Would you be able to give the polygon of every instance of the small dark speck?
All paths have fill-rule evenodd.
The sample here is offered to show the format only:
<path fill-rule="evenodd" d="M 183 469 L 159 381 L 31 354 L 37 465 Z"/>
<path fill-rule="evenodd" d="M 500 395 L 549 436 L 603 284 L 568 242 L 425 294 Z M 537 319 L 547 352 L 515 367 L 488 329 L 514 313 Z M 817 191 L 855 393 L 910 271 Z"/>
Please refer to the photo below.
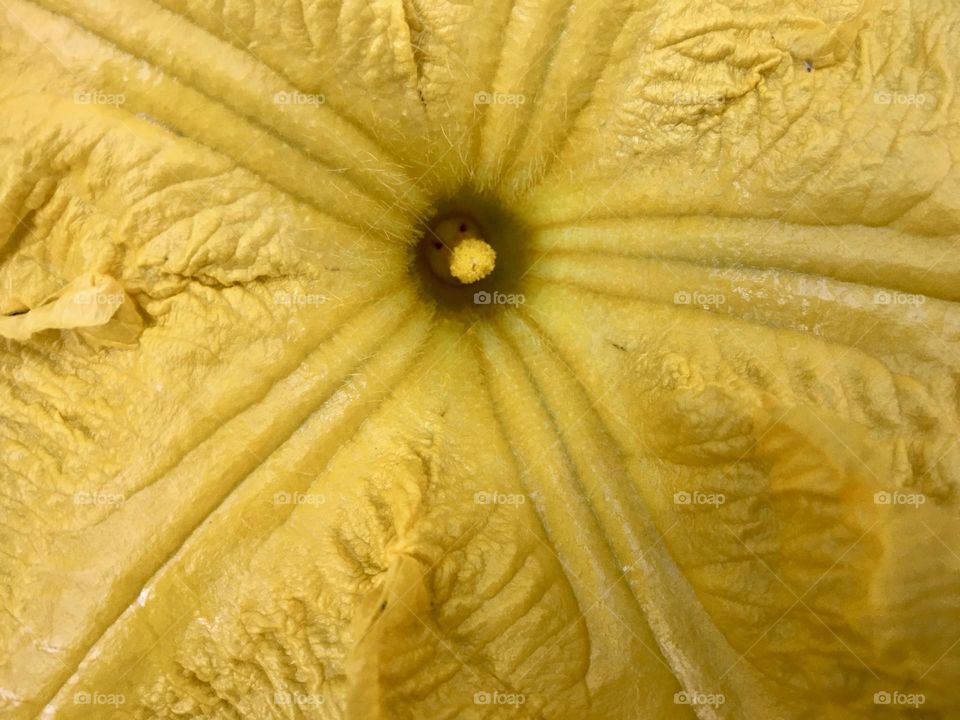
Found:
<path fill-rule="evenodd" d="M 441 242 L 434 242 L 433 245 L 434 248 L 438 250 L 442 249 L 443 245 Z"/>
<path fill-rule="evenodd" d="M 467 231 L 467 225 L 465 224 L 460 224 L 459 228 L 459 232 L 463 233 Z"/>
<path fill-rule="evenodd" d="M 814 68 L 813 64 L 810 60 L 806 60 L 805 62 L 804 60 L 804 65 L 807 72 L 812 72 Z"/>
<path fill-rule="evenodd" d="M 384 600 L 381 604 L 380 609 L 382 610 L 386 609 L 387 605 L 387 602 L 385 601 Z"/>
<path fill-rule="evenodd" d="M 609 341 L 613 346 L 619 350 L 626 352 L 627 348 L 624 346 L 619 344 L 612 341 Z"/>

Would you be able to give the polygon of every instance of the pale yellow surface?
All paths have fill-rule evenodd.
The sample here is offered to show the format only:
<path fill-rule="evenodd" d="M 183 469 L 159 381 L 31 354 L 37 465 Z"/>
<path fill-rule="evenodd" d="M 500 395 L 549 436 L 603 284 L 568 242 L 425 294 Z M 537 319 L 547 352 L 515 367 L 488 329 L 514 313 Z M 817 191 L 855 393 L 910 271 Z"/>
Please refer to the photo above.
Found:
<path fill-rule="evenodd" d="M 23 341 L 44 330 L 85 328 L 79 334 L 88 340 L 103 342 L 113 340 L 117 346 L 130 346 L 136 343 L 143 326 L 142 319 L 120 283 L 113 278 L 95 272 L 79 276 L 50 298 L 29 309 L 10 316 L 0 316 L 0 337 Z"/>
<path fill-rule="evenodd" d="M 632 0 L 342 0 L 0 0 L 0 719 L 264 718 L 641 720 L 960 717 L 960 108 L 960 6 L 953 0 Z M 522 262 L 497 248 L 496 272 L 510 273 L 515 304 L 438 303 L 423 287 L 415 259 L 424 222 L 466 187 L 488 195 L 524 228 Z M 118 298 L 81 310 L 68 299 L 91 288 Z M 924 697 L 922 706 L 874 704 L 878 691 Z M 724 698 L 723 704 L 678 704 L 676 693 Z"/>

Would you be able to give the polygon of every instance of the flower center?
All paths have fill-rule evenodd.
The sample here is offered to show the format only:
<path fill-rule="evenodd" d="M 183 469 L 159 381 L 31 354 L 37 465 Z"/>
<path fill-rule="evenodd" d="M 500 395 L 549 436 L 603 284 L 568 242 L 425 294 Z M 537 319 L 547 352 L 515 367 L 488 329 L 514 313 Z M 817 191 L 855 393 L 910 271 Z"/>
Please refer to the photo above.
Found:
<path fill-rule="evenodd" d="M 491 193 L 478 192 L 468 186 L 445 197 L 438 197 L 433 205 L 418 218 L 416 226 L 418 237 L 409 247 L 409 270 L 424 297 L 452 316 L 471 323 L 480 315 L 486 315 L 504 310 L 493 298 L 525 296 L 525 276 L 532 265 L 528 254 L 530 230 L 520 215 Z"/>
<path fill-rule="evenodd" d="M 423 238 L 424 249 L 431 269 L 438 278 L 450 284 L 461 285 L 474 283 L 488 276 L 494 270 L 497 254 L 493 247 L 484 240 L 480 227 L 470 218 L 463 214 L 453 214 L 440 219 L 433 223 Z"/>

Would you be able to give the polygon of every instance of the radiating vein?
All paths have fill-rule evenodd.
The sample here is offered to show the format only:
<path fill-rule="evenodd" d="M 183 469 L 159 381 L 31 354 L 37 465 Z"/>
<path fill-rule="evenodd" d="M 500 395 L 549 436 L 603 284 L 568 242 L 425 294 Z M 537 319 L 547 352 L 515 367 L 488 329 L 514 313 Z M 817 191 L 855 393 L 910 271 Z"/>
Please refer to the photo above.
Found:
<path fill-rule="evenodd" d="M 816 326 L 816 335 L 829 342 L 879 359 L 887 356 L 891 347 L 890 340 L 894 333 L 916 351 L 921 350 L 947 367 L 960 367 L 955 339 L 943 336 L 939 329 L 958 322 L 956 304 L 935 299 L 925 299 L 914 307 L 893 302 L 886 304 L 878 302 L 875 288 L 835 281 L 821 288 L 817 279 L 790 272 L 776 275 L 773 271 L 732 270 L 728 272 L 712 271 L 706 267 L 684 262 L 674 264 L 604 256 L 559 255 L 541 260 L 533 277 L 544 284 L 564 286 L 574 292 L 623 300 L 635 300 L 675 309 L 680 321 L 686 313 L 701 312 L 718 316 L 718 328 L 735 335 L 741 327 L 772 330 L 782 328 L 806 333 Z M 694 301 L 695 295 L 706 299 L 703 304 Z"/>
<path fill-rule="evenodd" d="M 406 197 L 404 204 L 420 208 L 425 202 L 401 168 L 377 156 L 377 148 L 325 106 L 276 105 L 273 101 L 274 93 L 290 91 L 287 83 L 270 70 L 257 64 L 249 54 L 228 45 L 231 62 L 219 61 L 212 64 L 201 52 L 212 43 L 224 46 L 221 40 L 175 16 L 155 17 L 170 14 L 144 0 L 129 0 L 122 23 L 112 12 L 74 0 L 30 0 L 137 58 L 144 58 L 168 75 L 166 82 L 143 84 L 121 76 L 113 80 L 127 96 L 126 106 L 143 105 L 154 115 L 171 119 L 194 139 L 223 151 L 261 176 L 299 197 L 311 197 L 323 213 L 348 213 L 343 217 L 360 226 L 371 217 L 393 214 L 398 193 Z M 180 103 L 169 103 L 170 96 L 183 96 Z M 240 138 L 229 132 L 239 130 L 248 137 Z M 290 174 L 287 164 L 298 168 L 298 174 Z M 317 179 L 304 186 L 303 180 L 312 175 Z M 244 68 L 247 76 L 241 77 L 236 68 Z M 195 67 L 204 67 L 204 73 L 194 72 Z M 280 156 L 288 159 L 278 164 Z"/>
<path fill-rule="evenodd" d="M 660 542 L 660 534 L 633 485 L 624 463 L 626 449 L 616 447 L 614 436 L 606 430 L 605 422 L 586 396 L 581 382 L 570 372 L 569 365 L 552 354 L 560 350 L 525 321 L 515 316 L 505 318 L 504 326 L 516 348 L 517 358 L 524 357 L 527 371 L 544 406 L 552 416 L 582 486 L 579 492 L 592 509 L 594 521 L 590 530 L 603 536 L 609 545 L 614 567 L 624 568 L 622 575 L 673 671 L 688 688 L 716 687 L 720 673 L 735 659 L 735 652 L 702 607 L 694 591 Z M 728 681 L 739 690 L 729 706 L 750 716 L 752 704 L 767 705 L 755 677 L 745 671 Z M 708 637 L 715 654 L 708 658 L 694 658 L 691 653 L 698 641 Z M 673 599 L 671 603 L 659 602 L 664 593 Z M 621 574 L 615 572 L 608 580 L 618 580 Z M 630 627 L 638 627 L 638 623 L 625 620 Z M 554 502 L 562 497 L 551 493 Z"/>
<path fill-rule="evenodd" d="M 180 464 L 164 475 L 161 488 L 150 494 L 170 500 L 169 514 L 176 524 L 165 523 L 161 537 L 149 538 L 134 554 L 138 557 L 115 571 L 114 586 L 124 586 L 119 577 L 128 575 L 138 578 L 125 598 L 100 598 L 109 606 L 119 606 L 126 615 L 136 611 L 136 596 L 147 586 L 155 585 L 163 567 L 192 547 L 217 546 L 216 527 L 231 517 L 225 507 L 231 497 L 259 492 L 260 480 L 251 488 L 246 487 L 265 463 L 279 462 L 292 477 L 299 477 L 300 461 L 285 453 L 282 462 L 277 454 L 294 434 L 309 424 L 311 416 L 330 413 L 323 432 L 327 437 L 302 449 L 315 462 L 316 448 L 325 448 L 323 464 L 352 436 L 359 424 L 391 394 L 381 383 L 359 383 L 354 376 L 365 372 L 384 373 L 386 369 L 370 370 L 378 364 L 393 368 L 393 373 L 408 367 L 421 343 L 414 341 L 415 335 L 425 339 L 429 321 L 421 312 L 414 315 L 416 305 L 392 295 L 378 307 L 354 317 L 354 330 L 344 329 L 353 344 L 327 342 L 300 363 L 295 372 L 278 381 L 272 381 L 264 399 L 223 424 L 206 442 L 189 453 Z M 149 503 L 144 494 L 128 499 L 123 508 L 101 529 L 105 537 L 116 537 L 120 527 L 140 512 L 140 502 Z M 101 629 L 100 638 L 113 631 L 119 612 Z M 46 696 L 47 703 L 61 691 L 66 678 L 61 674 L 58 687 Z M 196 467 L 213 469 L 198 483 Z M 81 651 L 87 653 L 101 641 L 94 640 Z M 136 647 L 123 647 L 121 652 L 136 653 Z M 221 532 L 219 542 L 232 535 Z M 244 453 L 236 453 L 238 445 L 244 446 Z M 143 561 L 152 554 L 149 564 Z"/>
<path fill-rule="evenodd" d="M 614 582 L 620 574 L 614 549 L 590 487 L 583 485 L 561 424 L 565 418 L 552 415 L 556 410 L 533 383 L 533 369 L 498 331 L 491 327 L 483 327 L 478 335 L 480 359 L 502 433 L 514 453 L 520 479 L 528 494 L 537 493 L 543 498 L 539 513 L 544 530 L 566 572 L 586 621 L 591 642 L 597 646 L 593 656 L 634 658 L 623 665 L 634 665 L 633 675 L 641 675 L 652 683 L 675 683 L 659 655 L 649 656 L 654 644 L 635 596 L 628 587 Z M 598 604 L 596 595 L 609 588 L 609 596 Z M 586 612 L 597 604 L 605 611 Z M 625 625 L 632 630 L 625 635 L 623 631 Z"/>

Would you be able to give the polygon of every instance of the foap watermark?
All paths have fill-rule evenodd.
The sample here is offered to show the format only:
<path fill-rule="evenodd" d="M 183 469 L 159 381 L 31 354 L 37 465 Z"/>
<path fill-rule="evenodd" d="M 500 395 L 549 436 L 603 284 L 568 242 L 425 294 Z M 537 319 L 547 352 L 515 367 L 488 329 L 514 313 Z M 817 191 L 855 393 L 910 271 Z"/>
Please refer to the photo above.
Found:
<path fill-rule="evenodd" d="M 712 706 L 716 707 L 725 704 L 725 696 L 721 693 L 707 693 L 699 691 L 690 691 L 682 690 L 674 693 L 674 703 L 678 705 L 705 706 Z"/>
<path fill-rule="evenodd" d="M 923 305 L 926 301 L 926 296 L 919 294 L 905 293 L 897 291 L 889 291 L 881 290 L 874 293 L 874 303 L 880 305 Z"/>
<path fill-rule="evenodd" d="M 125 297 L 124 293 L 104 293 L 93 291 L 79 291 L 73 297 L 73 303 L 79 305 L 96 305 L 119 306 L 125 301 Z"/>
<path fill-rule="evenodd" d="M 714 307 L 718 307 L 725 304 L 726 301 L 724 293 L 710 293 L 699 291 L 692 291 L 682 290 L 674 293 L 673 300 L 676 305 L 700 306 L 705 308 Z"/>
<path fill-rule="evenodd" d="M 708 493 L 700 491 L 681 491 L 674 493 L 673 499 L 675 505 L 697 505 L 695 506 L 708 505 L 718 507 L 722 505 L 726 502 L 726 498 L 724 494 L 720 493 Z"/>
<path fill-rule="evenodd" d="M 318 506 L 323 505 L 326 501 L 325 495 L 316 493 L 310 493 L 290 492 L 282 491 L 274 494 L 272 502 L 276 505 L 303 505 Z"/>
<path fill-rule="evenodd" d="M 126 102 L 125 94 L 121 93 L 106 93 L 99 90 L 88 90 L 74 93 L 74 103 L 80 105 L 98 105 L 119 107 Z"/>
<path fill-rule="evenodd" d="M 878 505 L 909 506 L 916 508 L 926 503 L 927 499 L 923 493 L 909 493 L 901 491 L 895 491 L 891 492 L 885 491 L 878 491 L 873 495 L 874 503 Z"/>
<path fill-rule="evenodd" d="M 273 104 L 277 105 L 312 106 L 319 106 L 325 104 L 325 97 L 323 94 L 309 93 L 304 93 L 297 91 L 282 91 L 273 94 Z"/>
<path fill-rule="evenodd" d="M 522 693 L 505 693 L 497 691 L 481 691 L 474 693 L 473 699 L 475 705 L 485 705 L 512 706 L 516 708 L 522 705 L 526 702 L 526 695 Z"/>
<path fill-rule="evenodd" d="M 890 90 L 879 90 L 874 93 L 874 103 L 878 105 L 885 105 L 889 106 L 893 105 L 914 106 L 920 107 L 926 105 L 929 99 L 927 95 L 922 93 L 906 93 Z"/>
<path fill-rule="evenodd" d="M 125 695 L 121 693 L 109 693 L 82 691 L 74 693 L 73 700 L 74 704 L 79 705 L 85 705 L 110 706 L 117 707 L 126 703 Z"/>
<path fill-rule="evenodd" d="M 905 693 L 895 690 L 893 691 L 879 691 L 874 694 L 873 699 L 874 705 L 884 705 L 907 706 L 917 708 L 926 702 L 926 698 L 924 694 L 920 693 Z"/>
<path fill-rule="evenodd" d="M 474 294 L 473 299 L 475 305 L 503 305 L 518 306 L 525 304 L 525 296 L 522 294 L 510 294 L 498 292 L 479 291 Z"/>
<path fill-rule="evenodd" d="M 480 91 L 474 94 L 474 106 L 485 105 L 507 105 L 518 106 L 526 103 L 526 96 L 522 94 Z"/>
<path fill-rule="evenodd" d="M 103 491 L 89 491 L 82 490 L 74 492 L 72 499 L 75 505 L 110 506 L 116 506 L 122 504 L 125 500 L 125 496 L 120 493 L 114 493 Z"/>
<path fill-rule="evenodd" d="M 725 98 L 723 94 L 718 92 L 709 93 L 697 92 L 677 92 L 673 98 L 673 104 L 679 106 L 719 105 L 725 103 Z"/>
<path fill-rule="evenodd" d="M 297 306 L 312 306 L 321 305 L 327 302 L 327 296 L 317 293 L 287 292 L 280 291 L 274 294 L 274 303 L 278 305 Z"/>
<path fill-rule="evenodd" d="M 481 491 L 474 494 L 474 503 L 480 505 L 523 505 L 526 501 L 526 496 L 522 494 L 518 494 L 504 493 L 492 491 Z"/>
<path fill-rule="evenodd" d="M 278 691 L 274 693 L 273 701 L 275 705 L 282 706 L 309 706 L 316 707 L 324 704 L 324 696 L 320 694 L 303 693 L 296 691 L 292 692 Z"/>

